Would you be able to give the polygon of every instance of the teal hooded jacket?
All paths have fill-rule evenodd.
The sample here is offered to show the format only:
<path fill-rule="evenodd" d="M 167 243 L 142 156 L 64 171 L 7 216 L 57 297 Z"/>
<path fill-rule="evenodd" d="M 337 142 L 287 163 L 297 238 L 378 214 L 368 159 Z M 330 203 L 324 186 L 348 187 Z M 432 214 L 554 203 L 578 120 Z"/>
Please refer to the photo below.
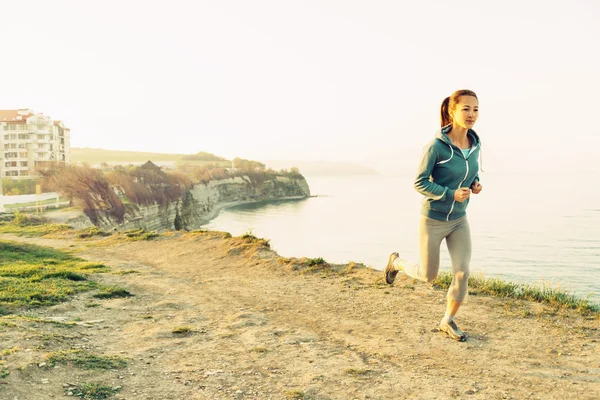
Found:
<path fill-rule="evenodd" d="M 453 144 L 446 134 L 452 129 L 450 124 L 438 131 L 434 139 L 425 147 L 414 184 L 415 189 L 425 197 L 422 203 L 422 214 L 433 219 L 445 221 L 455 220 L 464 216 L 469 202 L 469 198 L 462 203 L 454 200 L 454 193 L 459 188 L 469 188 L 475 181 L 479 181 L 479 165 L 478 160 L 481 146 L 479 138 L 475 131 L 469 129 L 467 134 L 471 139 L 472 146 L 466 158 L 461 149 Z"/>

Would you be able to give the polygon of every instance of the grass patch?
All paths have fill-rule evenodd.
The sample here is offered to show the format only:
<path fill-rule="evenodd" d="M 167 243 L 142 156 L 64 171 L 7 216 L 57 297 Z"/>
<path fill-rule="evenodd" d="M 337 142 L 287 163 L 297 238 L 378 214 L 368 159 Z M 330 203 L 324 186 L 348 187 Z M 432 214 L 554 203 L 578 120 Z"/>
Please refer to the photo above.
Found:
<path fill-rule="evenodd" d="M 193 327 L 189 326 L 183 326 L 173 329 L 172 332 L 173 334 L 182 335 L 193 333 L 194 331 Z"/>
<path fill-rule="evenodd" d="M 119 392 L 120 388 L 115 388 L 99 383 L 91 383 L 83 383 L 72 388 L 65 389 L 66 394 L 71 393 L 73 396 L 88 400 L 98 400 L 107 399 L 114 396 L 115 394 Z"/>
<path fill-rule="evenodd" d="M 51 224 L 29 225 L 22 225 L 18 224 L 13 222 L 0 222 L 0 233 L 9 233 L 26 237 L 40 237 L 51 234 L 67 231 L 72 229 L 69 225 L 59 224 Z"/>
<path fill-rule="evenodd" d="M 2 314 L 9 314 L 15 307 L 24 306 L 44 306 L 53 305 L 66 300 L 71 296 L 77 293 L 102 287 L 96 283 L 87 279 L 89 273 L 104 272 L 109 268 L 99 263 L 91 263 L 57 250 L 33 245 L 0 241 L 0 306 L 3 310 Z"/>
<path fill-rule="evenodd" d="M 95 270 L 91 272 L 105 272 L 109 271 L 109 267 L 101 263 L 95 262 L 82 262 L 80 265 L 80 269 L 83 270 L 89 271 L 90 270 Z"/>
<path fill-rule="evenodd" d="M 58 271 L 56 272 L 48 273 L 44 275 L 41 279 L 49 279 L 56 278 L 65 279 L 73 281 L 84 281 L 88 279 L 83 275 L 82 274 L 71 271 Z"/>
<path fill-rule="evenodd" d="M 148 232 L 144 229 L 132 229 L 134 230 L 130 230 L 123 232 L 124 236 L 129 240 L 133 241 L 144 240 L 148 240 L 159 236 L 159 234 L 153 231 Z"/>
<path fill-rule="evenodd" d="M 133 270 L 121 270 L 123 271 L 118 271 L 113 274 L 118 275 L 122 275 L 133 274 L 140 273 L 139 271 Z"/>
<path fill-rule="evenodd" d="M 123 359 L 117 356 L 104 356 L 98 355 L 81 350 L 71 350 L 67 351 L 57 351 L 49 354 L 47 360 L 51 365 L 61 364 L 65 365 L 70 364 L 82 369 L 93 370 L 101 369 L 102 370 L 121 369 L 127 367 L 127 362 Z"/>
<path fill-rule="evenodd" d="M 258 239 L 253 233 L 253 231 L 252 229 L 248 229 L 242 236 L 242 238 L 248 240 L 252 241 Z"/>
<path fill-rule="evenodd" d="M 520 299 L 527 300 L 550 305 L 558 308 L 567 309 L 573 309 L 583 313 L 596 312 L 600 311 L 600 307 L 586 298 L 584 299 L 577 297 L 569 291 L 547 285 L 528 284 L 505 281 L 498 278 L 486 278 L 482 275 L 471 275 L 469 278 L 469 293 L 474 295 L 481 294 L 498 297 Z M 452 279 L 452 274 L 447 271 L 443 271 L 433 283 L 434 287 L 446 289 L 450 286 Z"/>
<path fill-rule="evenodd" d="M 130 292 L 123 288 L 117 287 L 111 286 L 113 287 L 104 287 L 100 292 L 93 295 L 94 298 L 102 299 L 119 298 L 124 298 L 134 296 Z"/>
<path fill-rule="evenodd" d="M 320 273 L 322 279 L 335 275 L 339 276 L 352 274 L 355 269 L 360 268 L 364 268 L 364 264 L 349 263 L 351 264 L 331 264 L 321 257 L 315 258 L 308 258 L 304 257 L 300 258 L 293 258 L 278 257 L 277 263 L 285 266 L 293 271 L 297 271 L 302 274 Z M 380 287 L 388 287 L 383 285 Z"/>
<path fill-rule="evenodd" d="M 71 327 L 75 325 L 75 322 L 70 321 L 68 322 L 58 320 L 46 319 L 31 316 L 17 315 L 8 315 L 0 318 L 0 323 L 5 325 L 14 327 L 18 328 L 20 327 L 22 328 L 26 326 L 29 327 L 35 326 L 35 324 L 50 324 L 59 326 L 64 327 Z M 15 323 L 8 322 L 11 320 L 17 322 L 24 322 L 20 325 Z"/>
<path fill-rule="evenodd" d="M 88 228 L 82 229 L 77 231 L 76 236 L 78 238 L 88 238 L 96 236 L 111 236 L 109 235 L 111 234 L 101 230 L 100 228 L 94 226 Z"/>
<path fill-rule="evenodd" d="M 311 258 L 307 259 L 306 264 L 309 266 L 316 266 L 325 265 L 326 263 L 326 261 L 321 257 L 317 258 Z"/>
<path fill-rule="evenodd" d="M 214 231 L 203 229 L 197 229 L 199 230 L 195 230 L 188 232 L 187 232 L 183 235 L 186 237 L 196 237 L 201 236 L 203 237 L 228 239 L 232 237 L 231 233 L 228 232 Z"/>
<path fill-rule="evenodd" d="M 5 365 L 2 364 L 5 362 L 1 361 L 0 362 L 0 378 L 6 378 L 10 373 L 8 369 Z"/>
<path fill-rule="evenodd" d="M 304 396 L 306 396 L 304 392 L 300 390 L 289 390 L 285 392 L 285 395 L 287 399 L 297 400 L 301 400 L 307 398 Z"/>
<path fill-rule="evenodd" d="M 18 346 L 14 346 L 14 347 L 2 350 L 0 353 L 0 356 L 4 357 L 15 353 L 18 351 L 23 350 Z"/>
<path fill-rule="evenodd" d="M 253 233 L 252 229 L 250 229 L 240 237 L 245 241 L 245 242 L 258 245 L 265 248 L 270 248 L 270 240 L 256 237 Z"/>
<path fill-rule="evenodd" d="M 268 350 L 264 347 L 255 347 L 251 349 L 250 352 L 257 353 L 266 353 Z"/>

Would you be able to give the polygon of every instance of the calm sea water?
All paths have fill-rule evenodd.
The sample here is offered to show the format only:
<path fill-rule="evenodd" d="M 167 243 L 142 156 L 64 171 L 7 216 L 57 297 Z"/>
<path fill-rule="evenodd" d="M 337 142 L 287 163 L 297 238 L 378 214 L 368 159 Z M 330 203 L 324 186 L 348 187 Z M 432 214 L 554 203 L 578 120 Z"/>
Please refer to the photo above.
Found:
<path fill-rule="evenodd" d="M 593 300 L 600 303 L 600 187 L 594 183 L 597 176 L 590 174 L 573 174 L 558 176 L 510 174 L 496 175 L 487 172 L 482 175 L 483 192 L 472 196 L 468 211 L 473 243 L 472 272 L 519 282 L 545 282 L 570 290 L 583 297 L 592 294 Z M 239 235 L 251 230 L 255 236 L 271 239 L 272 248 L 284 257 L 321 257 L 333 263 L 360 262 L 377 269 L 383 269 L 391 252 L 398 251 L 404 259 L 418 260 L 418 242 L 417 231 L 420 214 L 420 196 L 412 187 L 412 176 L 359 176 L 355 177 L 307 177 L 312 194 L 318 196 L 306 200 L 245 205 L 224 210 L 205 227 Z M 443 242 L 441 270 L 450 268 L 449 256 Z"/>

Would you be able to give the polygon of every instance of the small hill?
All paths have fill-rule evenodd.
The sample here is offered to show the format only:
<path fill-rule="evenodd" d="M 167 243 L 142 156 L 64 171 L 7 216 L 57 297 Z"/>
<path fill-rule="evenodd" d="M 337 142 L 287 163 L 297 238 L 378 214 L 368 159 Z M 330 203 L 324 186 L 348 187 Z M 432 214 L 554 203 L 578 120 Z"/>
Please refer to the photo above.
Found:
<path fill-rule="evenodd" d="M 89 164 L 108 163 L 113 163 L 117 162 L 126 163 L 145 162 L 149 160 L 156 162 L 175 162 L 185 157 L 191 156 L 188 154 L 175 154 L 161 153 L 141 152 L 129 151 L 109 150 L 93 148 L 71 148 L 71 158 L 73 162 L 85 162 Z"/>
<path fill-rule="evenodd" d="M 270 161 L 265 161 L 266 166 L 275 170 L 284 169 L 289 169 L 293 167 L 297 167 L 301 171 L 304 176 L 339 176 L 362 175 L 381 175 L 379 171 L 367 166 L 345 162 L 311 161 L 298 161 L 276 160 L 272 160 Z"/>

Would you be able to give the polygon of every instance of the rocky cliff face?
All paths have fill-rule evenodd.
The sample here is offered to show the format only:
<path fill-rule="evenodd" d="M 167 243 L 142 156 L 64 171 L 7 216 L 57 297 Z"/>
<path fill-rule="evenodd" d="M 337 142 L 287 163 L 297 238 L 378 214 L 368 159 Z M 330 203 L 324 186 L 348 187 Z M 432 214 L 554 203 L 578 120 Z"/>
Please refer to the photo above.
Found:
<path fill-rule="evenodd" d="M 129 205 L 123 223 L 118 223 L 106 215 L 101 217 L 99 227 L 105 230 L 126 230 L 140 228 L 151 230 L 196 229 L 216 216 L 221 209 L 238 204 L 280 199 L 301 199 L 310 196 L 310 190 L 304 178 L 293 178 L 278 176 L 258 183 L 246 177 L 239 177 L 213 181 L 206 184 L 196 184 L 194 188 L 186 192 L 182 199 L 165 207 L 155 205 L 146 207 Z M 87 216 L 65 221 L 76 228 L 82 228 L 92 225 Z"/>

